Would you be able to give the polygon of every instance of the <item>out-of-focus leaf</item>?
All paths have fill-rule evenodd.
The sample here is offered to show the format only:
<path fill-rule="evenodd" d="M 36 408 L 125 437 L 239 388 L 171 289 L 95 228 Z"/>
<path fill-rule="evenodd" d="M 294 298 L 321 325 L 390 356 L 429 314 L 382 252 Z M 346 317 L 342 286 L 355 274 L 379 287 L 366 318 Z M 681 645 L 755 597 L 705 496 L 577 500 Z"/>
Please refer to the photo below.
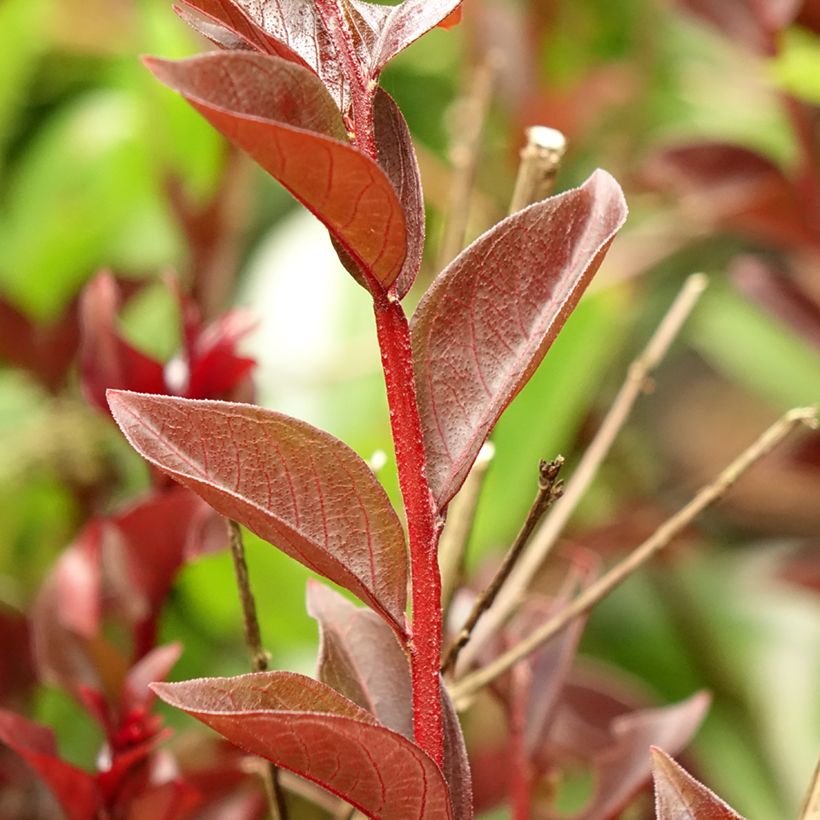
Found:
<path fill-rule="evenodd" d="M 716 795 L 696 780 L 674 761 L 667 753 L 653 745 L 652 751 L 652 767 L 655 784 L 656 808 L 657 820 L 742 820 L 744 819 Z"/>
<path fill-rule="evenodd" d="M 179 642 L 163 646 L 157 647 L 138 661 L 129 671 L 125 681 L 123 697 L 125 702 L 130 706 L 147 706 L 154 699 L 154 693 L 149 688 L 150 683 L 164 680 L 178 660 L 182 652 L 182 646 Z"/>
<path fill-rule="evenodd" d="M 602 261 L 606 251 L 626 217 L 626 207 L 620 187 L 607 173 L 599 171 L 580 188 L 538 203 L 505 220 L 472 244 L 439 276 L 421 302 L 412 320 L 412 338 L 417 386 L 431 488 L 441 510 L 460 487 L 489 431 L 535 370 Z"/>
<path fill-rule="evenodd" d="M 355 607 L 338 593 L 319 583 L 311 581 L 308 585 L 307 602 L 308 613 L 320 624 L 320 644 L 318 664 L 318 675 L 320 680 L 368 711 L 383 725 L 411 740 L 413 736 L 412 693 L 408 660 L 393 631 L 372 611 Z"/>
<path fill-rule="evenodd" d="M 195 491 L 219 512 L 240 522 L 305 565 L 353 592 L 386 617 L 399 634 L 404 634 L 403 613 L 406 601 L 407 561 L 404 534 L 398 518 L 383 489 L 363 460 L 339 440 L 302 422 L 274 412 L 247 405 L 195 401 L 112 391 L 108 394 L 111 411 L 133 447 L 152 463 Z"/>
<path fill-rule="evenodd" d="M 406 226 L 400 202 L 390 180 L 375 162 L 346 143 L 346 133 L 339 112 L 319 81 L 306 69 L 277 57 L 243 52 L 227 52 L 206 55 L 175 63 L 152 59 L 146 63 L 162 82 L 182 94 L 216 128 L 241 149 L 247 152 L 326 225 L 331 233 L 367 274 L 371 289 L 389 289 L 399 275 L 406 255 Z"/>
<path fill-rule="evenodd" d="M 731 288 L 713 287 L 705 296 L 692 320 L 690 337 L 693 343 L 711 364 L 730 378 L 737 381 L 772 402 L 774 406 L 786 408 L 814 402 L 820 393 L 820 354 L 787 328 L 764 313 Z"/>
<path fill-rule="evenodd" d="M 50 729 L 38 725 L 10 712 L 0 711 L 0 740 L 17 752 L 38 774 L 52 791 L 69 820 L 86 820 L 95 816 L 101 805 L 94 779 L 87 773 L 59 759 L 53 734 Z"/>
<path fill-rule="evenodd" d="M 662 745 L 679 753 L 688 744 L 706 715 L 710 700 L 707 694 L 699 693 L 681 703 L 656 709 L 640 711 L 616 718 L 611 729 L 614 743 L 593 760 L 596 771 L 596 791 L 591 802 L 575 820 L 599 820 L 599 818 L 616 816 L 627 804 L 631 797 L 651 778 L 651 768 L 648 750 L 652 745 Z"/>
<path fill-rule="evenodd" d="M 820 349 L 820 304 L 785 271 L 779 269 L 760 258 L 752 256 L 743 256 L 735 259 L 731 266 L 730 273 L 734 281 L 744 293 L 766 309 L 770 311 L 816 347 Z"/>
<path fill-rule="evenodd" d="M 61 386 L 76 353 L 79 340 L 79 327 L 76 304 L 72 303 L 64 313 L 55 321 L 46 325 L 36 323 L 4 299 L 0 299 L 0 359 L 14 366 L 25 368 L 50 390 L 55 391 Z"/>
<path fill-rule="evenodd" d="M 410 741 L 382 726 L 366 711 L 323 684 L 293 673 L 265 672 L 228 679 L 211 678 L 175 684 L 157 684 L 154 689 L 163 700 L 201 720 L 241 748 L 264 757 L 336 793 L 371 817 L 451 820 L 453 816 L 445 780 L 435 763 Z"/>
<path fill-rule="evenodd" d="M 785 91 L 805 101 L 816 105 L 820 104 L 820 36 L 797 27 L 786 32 L 781 42 L 780 52 L 770 66 L 774 78 Z"/>
<path fill-rule="evenodd" d="M 716 28 L 733 41 L 758 52 L 769 53 L 775 49 L 775 36 L 793 20 L 800 8 L 801 0 L 770 0 L 761 3 L 754 0 L 678 0 L 679 4 L 688 11 Z"/>
<path fill-rule="evenodd" d="M 117 328 L 117 316 L 119 305 L 119 296 L 116 283 L 109 273 L 99 273 L 84 289 L 80 302 L 81 341 L 80 364 L 82 386 L 88 401 L 107 412 L 106 390 L 110 388 L 131 389 L 139 392 L 158 393 L 166 392 L 163 366 L 127 343 Z"/>
<path fill-rule="evenodd" d="M 182 780 L 175 780 L 146 788 L 141 792 L 130 802 L 127 815 L 127 820 L 182 820 L 192 816 L 191 812 L 201 804 L 202 798 L 199 792 Z"/>
<path fill-rule="evenodd" d="M 704 142 L 664 150 L 649 159 L 644 171 L 647 181 L 655 187 L 672 193 L 683 200 L 683 206 L 695 216 L 699 224 L 708 224 L 742 233 L 757 241 L 761 239 L 789 248 L 808 244 L 817 247 L 820 238 L 811 220 L 815 217 L 806 208 L 796 187 L 774 163 L 756 152 L 733 144 L 720 142 Z"/>

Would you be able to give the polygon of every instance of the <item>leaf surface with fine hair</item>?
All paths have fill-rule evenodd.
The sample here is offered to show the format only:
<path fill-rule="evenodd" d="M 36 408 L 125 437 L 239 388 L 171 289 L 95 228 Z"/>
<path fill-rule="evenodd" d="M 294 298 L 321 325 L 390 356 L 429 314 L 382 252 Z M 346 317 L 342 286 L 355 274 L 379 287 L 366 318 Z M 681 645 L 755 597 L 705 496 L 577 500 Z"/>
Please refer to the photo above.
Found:
<path fill-rule="evenodd" d="M 195 492 L 222 515 L 239 522 L 304 565 L 354 593 L 385 617 L 399 634 L 403 635 L 407 577 L 407 553 L 402 526 L 379 482 L 362 459 L 343 442 L 303 422 L 256 406 L 111 391 L 108 395 L 112 413 L 129 442 L 143 457 Z"/>

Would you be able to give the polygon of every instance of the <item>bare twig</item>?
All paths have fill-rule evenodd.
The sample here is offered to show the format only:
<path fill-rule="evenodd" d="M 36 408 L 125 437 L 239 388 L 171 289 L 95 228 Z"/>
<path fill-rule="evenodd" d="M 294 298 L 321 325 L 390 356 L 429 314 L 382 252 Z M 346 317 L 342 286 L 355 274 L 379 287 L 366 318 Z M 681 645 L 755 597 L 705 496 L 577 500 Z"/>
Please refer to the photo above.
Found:
<path fill-rule="evenodd" d="M 820 820 L 820 761 L 819 759 L 817 765 L 814 771 L 813 777 L 808 789 L 800 811 L 799 820 Z"/>
<path fill-rule="evenodd" d="M 551 194 L 555 179 L 567 147 L 566 139 L 560 131 L 543 126 L 534 126 L 527 129 L 527 143 L 521 152 L 521 162 L 514 192 L 511 202 L 509 213 L 513 214 L 526 207 L 547 197 Z"/>
<path fill-rule="evenodd" d="M 250 581 L 241 529 L 239 524 L 232 520 L 227 520 L 230 547 L 242 611 L 246 644 L 250 653 L 252 669 L 257 672 L 267 671 L 269 663 L 269 657 L 263 646 L 254 597 L 250 585 Z M 287 810 L 283 794 L 279 782 L 279 772 L 276 766 L 270 763 L 262 769 L 262 777 L 268 800 L 272 820 L 287 820 Z"/>
<path fill-rule="evenodd" d="M 476 68 L 468 94 L 460 101 L 459 120 L 455 139 L 450 152 L 453 169 L 448 217 L 438 256 L 439 270 L 443 269 L 461 250 L 464 244 L 470 212 L 470 205 L 486 122 L 493 96 L 500 63 L 499 55 L 492 51 L 484 61 Z"/>
<path fill-rule="evenodd" d="M 564 493 L 535 535 L 494 605 L 475 632 L 470 644 L 462 656 L 464 664 L 474 660 L 481 646 L 513 612 L 527 588 L 543 565 L 579 502 L 583 498 L 621 430 L 625 424 L 637 399 L 646 389 L 653 372 L 664 358 L 709 282 L 702 273 L 690 276 L 649 342 L 640 355 L 631 364 L 626 379 L 595 437 L 585 452 L 577 468 L 565 487 Z"/>
<path fill-rule="evenodd" d="M 711 483 L 702 488 L 691 501 L 669 519 L 649 538 L 596 582 L 585 590 L 568 606 L 518 644 L 500 656 L 488 666 L 464 678 L 452 688 L 451 694 L 457 705 L 461 705 L 474 694 L 559 633 L 577 617 L 588 611 L 665 547 L 699 515 L 723 496 L 749 468 L 779 445 L 789 434 L 801 425 L 817 426 L 818 412 L 816 407 L 793 409 L 767 430 Z"/>
<path fill-rule="evenodd" d="M 565 460 L 561 455 L 551 462 L 541 461 L 539 469 L 539 477 L 537 493 L 526 519 L 513 544 L 491 582 L 478 597 L 468 618 L 460 632 L 451 645 L 442 665 L 442 672 L 446 673 L 454 667 L 461 651 L 468 642 L 473 631 L 482 615 L 491 607 L 498 594 L 509 577 L 537 525 L 548 510 L 561 496 L 563 489 L 563 483 L 558 477 Z"/>
<path fill-rule="evenodd" d="M 439 544 L 439 565 L 441 577 L 442 601 L 442 609 L 447 612 L 454 592 L 462 580 L 465 555 L 474 523 L 482 488 L 490 465 L 494 456 L 494 446 L 488 441 L 482 448 L 460 491 L 449 505 L 446 524 Z"/>
<path fill-rule="evenodd" d="M 476 514 L 480 491 L 489 463 L 480 453 L 461 490 L 449 507 L 447 524 L 442 537 L 439 555 L 440 570 L 442 575 L 442 607 L 446 613 L 460 576 L 463 565 L 464 556 Z M 509 212 L 511 214 L 549 195 L 566 148 L 566 140 L 560 132 L 543 126 L 536 126 L 527 129 L 527 143 L 521 152 L 521 159 L 514 193 L 511 200 Z M 482 450 L 485 457 L 492 444 L 488 441 Z M 489 458 L 495 453 L 492 448 Z"/>

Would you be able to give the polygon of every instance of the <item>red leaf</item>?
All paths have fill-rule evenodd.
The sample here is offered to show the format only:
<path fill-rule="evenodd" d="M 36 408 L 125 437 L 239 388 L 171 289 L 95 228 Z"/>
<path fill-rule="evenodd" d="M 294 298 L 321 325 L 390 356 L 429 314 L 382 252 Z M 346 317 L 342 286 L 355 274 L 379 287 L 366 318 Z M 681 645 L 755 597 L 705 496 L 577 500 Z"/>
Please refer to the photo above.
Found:
<path fill-rule="evenodd" d="M 65 762 L 58 757 L 54 736 L 51 730 L 31 722 L 13 713 L 0 710 L 0 739 L 22 757 L 38 774 L 54 794 L 69 820 L 87 820 L 95 816 L 100 807 L 95 781 L 91 775 Z"/>
<path fill-rule="evenodd" d="M 81 336 L 80 367 L 82 386 L 88 400 L 105 411 L 109 409 L 105 399 L 105 391 L 109 388 L 129 389 L 143 392 L 162 393 L 166 391 L 163 366 L 140 352 L 124 339 L 117 328 L 117 315 L 119 304 L 119 295 L 116 283 L 110 274 L 100 273 L 85 288 L 81 296 L 80 307 Z"/>
<path fill-rule="evenodd" d="M 636 792 L 650 779 L 651 773 L 647 751 L 652 745 L 663 745 L 679 753 L 689 742 L 704 718 L 709 705 L 709 695 L 699 693 L 684 701 L 671 706 L 635 712 L 616 718 L 612 725 L 614 744 L 595 759 L 596 777 L 596 792 L 591 802 L 574 820 L 599 820 L 603 817 L 614 817 L 625 807 Z"/>
<path fill-rule="evenodd" d="M 264 757 L 332 791 L 372 817 L 388 820 L 451 820 L 452 815 L 446 784 L 436 764 L 410 741 L 382 726 L 367 712 L 323 684 L 293 673 L 267 672 L 226 679 L 206 679 L 176 684 L 157 684 L 154 688 L 162 699 L 196 717 L 245 750 Z"/>
<path fill-rule="evenodd" d="M 128 808 L 127 820 L 180 820 L 192 816 L 191 812 L 201 804 L 203 798 L 198 791 L 181 780 L 174 780 L 150 787 L 139 794 L 130 804 Z"/>
<path fill-rule="evenodd" d="M 725 35 L 753 50 L 768 53 L 774 51 L 777 33 L 790 24 L 800 9 L 801 0 L 729 0 L 677 0 L 680 4 L 692 14 L 700 18 L 719 30 Z"/>
<path fill-rule="evenodd" d="M 454 27 L 460 23 L 462 19 L 462 9 L 460 6 L 452 12 L 437 25 L 440 27 L 446 29 Z"/>
<path fill-rule="evenodd" d="M 164 680 L 178 661 L 182 651 L 182 645 L 178 642 L 164 646 L 158 647 L 141 658 L 129 671 L 126 677 L 123 694 L 123 710 L 137 706 L 146 707 L 153 701 L 154 695 L 149 687 L 150 683 Z"/>
<path fill-rule="evenodd" d="M 443 684 L 441 690 L 444 740 L 443 759 L 443 772 L 448 785 L 453 810 L 454 820 L 470 820 L 474 817 L 473 803 L 472 775 L 464 737 L 458 714 Z"/>
<path fill-rule="evenodd" d="M 132 446 L 150 462 L 196 492 L 221 514 L 234 518 L 311 569 L 350 590 L 389 619 L 399 634 L 403 634 L 403 612 L 406 604 L 407 560 L 403 528 L 385 493 L 365 462 L 341 441 L 303 422 L 255 406 L 132 394 L 112 390 L 108 398 L 114 416 Z"/>
<path fill-rule="evenodd" d="M 239 36 L 231 29 L 218 22 L 211 16 L 204 13 L 199 14 L 179 6 L 172 7 L 176 14 L 193 29 L 203 37 L 225 50 L 254 50 L 247 40 Z"/>
<path fill-rule="evenodd" d="M 811 223 L 811 216 L 793 184 L 773 162 L 757 153 L 729 143 L 707 142 L 667 149 L 655 155 L 647 164 L 644 172 L 648 182 L 656 188 L 670 192 L 678 199 L 682 198 L 685 211 L 692 213 L 699 223 L 713 224 L 746 234 L 758 243 L 762 239 L 789 248 L 806 244 L 817 246 L 820 238 Z"/>
<path fill-rule="evenodd" d="M 431 487 L 439 508 L 443 509 L 461 485 L 483 443 L 501 413 L 533 374 L 601 263 L 610 243 L 628 214 L 620 187 L 606 172 L 597 171 L 582 187 L 533 205 L 498 224 L 469 247 L 437 278 L 417 309 L 411 327 L 417 387 Z"/>
<path fill-rule="evenodd" d="M 317 673 L 320 680 L 372 714 L 383 725 L 412 740 L 413 732 L 412 693 L 408 660 L 395 635 L 382 619 L 371 611 L 355 607 L 338 593 L 322 584 L 310 581 L 308 585 L 307 600 L 308 613 L 320 624 L 320 647 Z"/>
<path fill-rule="evenodd" d="M 402 271 L 407 245 L 405 222 L 400 202 L 390 180 L 375 162 L 346 143 L 346 132 L 336 106 L 316 77 L 300 66 L 272 56 L 243 52 L 211 53 L 175 63 L 148 58 L 147 65 L 162 82 L 182 94 L 219 131 L 258 162 L 325 224 L 329 231 L 369 277 L 371 291 L 388 290 Z"/>
<path fill-rule="evenodd" d="M 656 808 L 657 820 L 743 820 L 743 818 L 711 791 L 696 780 L 661 749 L 653 746 L 651 750 L 652 756 L 652 767 L 655 784 Z"/>
<path fill-rule="evenodd" d="M 374 106 L 374 126 L 379 155 L 379 163 L 387 175 L 398 195 L 404 215 L 407 231 L 407 251 L 403 267 L 396 281 L 397 294 L 400 299 L 404 297 L 412 285 L 421 266 L 425 239 L 425 210 L 419 168 L 408 126 L 397 104 L 387 93 L 380 89 L 376 95 Z"/>

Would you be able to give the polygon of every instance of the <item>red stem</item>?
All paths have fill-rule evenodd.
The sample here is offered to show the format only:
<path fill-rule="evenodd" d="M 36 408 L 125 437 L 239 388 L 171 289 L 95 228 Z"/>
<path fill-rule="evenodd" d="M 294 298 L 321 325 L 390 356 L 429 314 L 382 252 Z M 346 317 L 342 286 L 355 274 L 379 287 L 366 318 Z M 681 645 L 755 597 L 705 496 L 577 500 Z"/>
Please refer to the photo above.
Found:
<path fill-rule="evenodd" d="M 383 297 L 374 302 L 377 328 L 388 399 L 399 478 L 408 524 L 412 580 L 413 619 L 410 648 L 412 674 L 415 742 L 441 766 L 443 757 L 443 739 L 440 680 L 442 629 L 441 589 L 437 558 L 437 546 L 441 528 L 426 475 L 426 465 L 419 412 L 416 397 L 409 326 L 400 302 Z"/>
<path fill-rule="evenodd" d="M 511 771 L 510 796 L 513 820 L 530 820 L 532 813 L 533 781 L 531 767 L 525 744 L 526 710 L 530 687 L 529 672 L 525 665 L 520 664 L 512 670 L 512 698 L 510 718 Z"/>

